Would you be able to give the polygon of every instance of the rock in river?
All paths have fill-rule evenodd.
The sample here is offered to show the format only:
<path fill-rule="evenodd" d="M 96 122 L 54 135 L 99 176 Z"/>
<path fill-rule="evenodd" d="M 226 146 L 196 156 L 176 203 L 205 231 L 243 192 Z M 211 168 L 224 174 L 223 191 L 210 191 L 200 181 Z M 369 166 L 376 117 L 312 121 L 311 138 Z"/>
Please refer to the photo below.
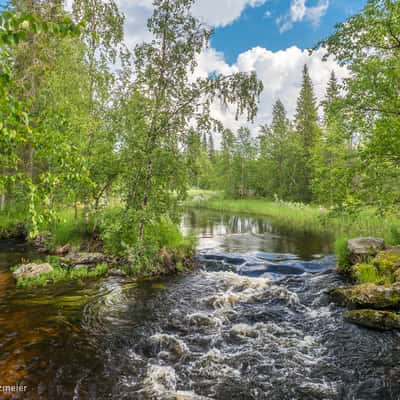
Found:
<path fill-rule="evenodd" d="M 62 259 L 62 262 L 69 265 L 94 265 L 102 263 L 107 263 L 111 260 L 106 255 L 102 253 L 97 253 L 84 252 L 78 253 L 70 254 Z"/>
<path fill-rule="evenodd" d="M 53 268 L 50 264 L 46 263 L 41 264 L 29 263 L 31 264 L 26 264 L 22 265 L 12 273 L 15 279 L 22 279 L 33 278 L 45 273 L 53 272 Z"/>
<path fill-rule="evenodd" d="M 349 321 L 354 323 L 360 325 L 380 330 L 387 330 L 400 329 L 400 315 L 396 313 L 388 311 L 382 311 L 367 309 L 357 310 L 348 311 L 345 316 Z"/>
<path fill-rule="evenodd" d="M 359 238 L 355 238 L 348 241 L 348 246 L 350 262 L 354 265 L 355 264 L 368 261 L 368 259 L 377 255 L 379 251 L 383 250 L 385 248 L 385 244 L 383 239 L 368 237 L 363 237 Z"/>
<path fill-rule="evenodd" d="M 378 285 L 371 283 L 361 284 L 352 286 L 335 288 L 329 292 L 333 300 L 339 304 L 353 307 L 378 309 L 391 308 L 400 308 L 400 284 L 390 286 Z"/>

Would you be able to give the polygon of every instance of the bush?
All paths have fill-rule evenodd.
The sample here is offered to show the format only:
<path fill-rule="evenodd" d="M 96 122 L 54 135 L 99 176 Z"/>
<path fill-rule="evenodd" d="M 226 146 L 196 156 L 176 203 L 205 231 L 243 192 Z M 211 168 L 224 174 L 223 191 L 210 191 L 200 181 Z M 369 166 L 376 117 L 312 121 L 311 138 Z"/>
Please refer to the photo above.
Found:
<path fill-rule="evenodd" d="M 179 228 L 179 226 L 166 216 L 148 223 L 145 228 L 143 241 L 140 244 L 137 239 L 139 222 L 137 213 L 133 210 L 124 210 L 120 209 L 108 212 L 106 216 L 101 235 L 106 251 L 112 254 L 121 256 L 129 260 L 132 265 L 131 272 L 141 274 L 152 271 L 160 267 L 161 262 L 160 256 L 163 251 L 178 261 L 188 255 L 192 255 L 195 243 L 194 237 L 184 237 Z"/>
<path fill-rule="evenodd" d="M 351 269 L 350 257 L 350 253 L 348 247 L 348 239 L 346 238 L 340 238 L 336 240 L 335 245 L 335 252 L 337 260 L 338 270 L 345 273 L 350 273 Z"/>

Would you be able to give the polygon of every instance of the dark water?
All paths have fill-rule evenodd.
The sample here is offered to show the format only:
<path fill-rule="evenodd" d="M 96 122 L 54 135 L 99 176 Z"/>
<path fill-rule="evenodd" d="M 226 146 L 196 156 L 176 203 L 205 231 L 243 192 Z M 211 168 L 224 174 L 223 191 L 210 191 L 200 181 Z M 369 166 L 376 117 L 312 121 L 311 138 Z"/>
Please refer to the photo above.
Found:
<path fill-rule="evenodd" d="M 343 310 L 331 304 L 326 294 L 326 289 L 343 284 L 335 272 L 330 237 L 310 237 L 277 230 L 268 221 L 204 212 L 197 212 L 186 215 L 182 229 L 194 231 L 199 235 L 199 261 L 201 269 L 189 275 L 152 282 L 136 283 L 125 278 L 110 277 L 97 282 L 49 288 L 36 291 L 17 290 L 7 268 L 22 258 L 35 257 L 28 250 L 14 242 L 1 242 L 0 247 L 0 384 L 21 383 L 28 386 L 28 392 L 19 398 L 36 399 L 210 399 L 230 400 L 265 399 L 400 399 L 400 335 L 394 332 L 382 333 L 357 327 L 343 321 Z"/>

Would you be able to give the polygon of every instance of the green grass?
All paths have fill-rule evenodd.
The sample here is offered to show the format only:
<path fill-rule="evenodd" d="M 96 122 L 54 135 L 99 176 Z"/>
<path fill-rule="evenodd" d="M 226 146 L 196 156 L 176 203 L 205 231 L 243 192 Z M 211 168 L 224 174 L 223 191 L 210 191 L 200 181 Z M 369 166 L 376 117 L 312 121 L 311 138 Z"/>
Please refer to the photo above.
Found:
<path fill-rule="evenodd" d="M 6 238 L 14 234 L 18 233 L 18 225 L 24 222 L 25 219 L 22 213 L 18 211 L 10 209 L 0 212 L 0 238 Z"/>
<path fill-rule="evenodd" d="M 77 218 L 75 218 L 73 208 L 67 208 L 62 210 L 58 210 L 54 221 L 46 225 L 40 226 L 40 231 L 47 232 L 49 233 L 50 240 L 49 245 L 53 247 L 61 246 L 67 244 L 74 245 L 78 245 L 85 239 L 89 238 L 91 236 L 88 232 L 91 228 L 91 221 L 89 221 L 89 226 L 87 227 L 81 211 L 78 214 Z"/>
<path fill-rule="evenodd" d="M 349 274 L 351 273 L 351 263 L 349 258 L 350 256 L 350 252 L 348 248 L 348 239 L 344 237 L 339 237 L 341 238 L 336 239 L 335 246 L 335 253 L 337 258 L 337 262 L 340 273 L 341 272 Z"/>
<path fill-rule="evenodd" d="M 361 264 L 359 265 L 358 265 L 355 271 L 355 276 L 357 280 L 358 283 L 376 283 L 381 280 L 382 277 L 379 274 L 377 270 L 373 265 L 369 264 Z"/>
<path fill-rule="evenodd" d="M 17 282 L 17 286 L 22 288 L 31 287 L 42 287 L 60 282 L 75 281 L 84 280 L 94 278 L 98 278 L 103 276 L 107 274 L 109 268 L 107 264 L 98 264 L 95 268 L 91 269 L 87 268 L 71 269 L 60 268 L 62 267 L 58 264 L 52 264 L 54 269 L 52 272 L 46 273 L 34 278 L 24 279 L 19 279 Z"/>

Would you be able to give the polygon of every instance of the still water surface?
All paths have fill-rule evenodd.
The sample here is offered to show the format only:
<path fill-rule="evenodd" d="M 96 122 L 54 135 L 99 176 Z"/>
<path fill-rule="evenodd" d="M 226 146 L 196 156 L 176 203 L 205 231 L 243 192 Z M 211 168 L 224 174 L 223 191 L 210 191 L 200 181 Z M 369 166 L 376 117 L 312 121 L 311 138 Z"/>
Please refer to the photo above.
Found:
<path fill-rule="evenodd" d="M 0 384 L 21 383 L 28 386 L 28 392 L 19 397 L 26 399 L 181 399 L 249 400 L 254 399 L 284 400 L 333 399 L 400 399 L 400 335 L 394 332 L 382 333 L 357 327 L 344 321 L 342 309 L 330 303 L 325 290 L 343 283 L 333 269 L 335 264 L 330 237 L 313 237 L 276 228 L 269 220 L 201 211 L 191 211 L 184 217 L 182 228 L 199 236 L 198 255 L 199 269 L 188 275 L 163 279 L 156 282 L 137 283 L 127 278 L 109 277 L 99 281 L 64 285 L 32 291 L 16 289 L 8 267 L 24 259 L 35 258 L 35 254 L 24 245 L 14 241 L 0 241 Z"/>

